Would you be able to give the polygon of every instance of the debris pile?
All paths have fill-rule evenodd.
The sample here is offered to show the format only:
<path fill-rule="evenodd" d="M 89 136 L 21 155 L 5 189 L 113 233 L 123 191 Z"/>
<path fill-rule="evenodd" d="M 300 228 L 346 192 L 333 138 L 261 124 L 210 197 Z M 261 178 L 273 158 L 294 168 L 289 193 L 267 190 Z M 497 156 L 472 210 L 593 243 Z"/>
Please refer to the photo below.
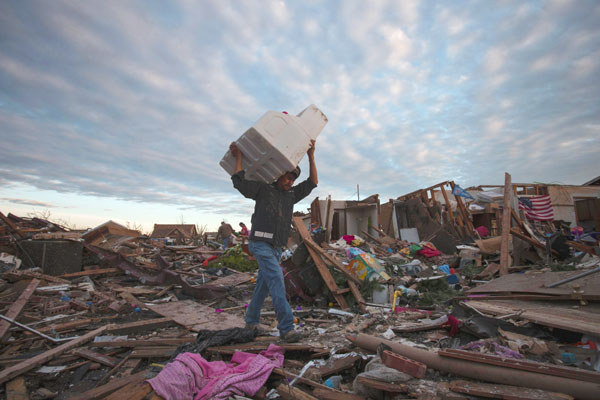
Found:
<path fill-rule="evenodd" d="M 255 398 L 260 399 L 458 399 L 491 398 L 545 399 L 600 399 L 600 273 L 597 209 L 575 212 L 582 227 L 574 229 L 563 204 L 551 201 L 550 209 L 539 197 L 565 196 L 566 187 L 512 184 L 507 173 L 505 187 L 483 186 L 463 189 L 450 180 L 380 204 L 377 194 L 361 201 L 314 200 L 308 214 L 295 213 L 292 233 L 281 262 L 297 330 L 308 334 L 299 344 L 279 342 L 275 312 L 267 299 L 258 329 L 245 329 L 244 315 L 256 282 L 257 266 L 244 241 L 227 249 L 187 226 L 155 225 L 155 234 L 147 236 L 111 221 L 86 231 L 74 231 L 42 219 L 0 214 L 0 340 L 0 376 L 4 398 L 61 399 Z M 572 198 L 599 190 L 592 187 L 575 187 Z"/>

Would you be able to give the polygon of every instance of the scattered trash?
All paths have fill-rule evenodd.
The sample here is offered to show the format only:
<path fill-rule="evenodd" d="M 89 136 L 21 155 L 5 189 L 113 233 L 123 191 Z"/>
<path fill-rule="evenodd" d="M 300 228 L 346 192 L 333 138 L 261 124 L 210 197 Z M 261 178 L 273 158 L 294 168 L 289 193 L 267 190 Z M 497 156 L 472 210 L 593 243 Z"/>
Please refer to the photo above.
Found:
<path fill-rule="evenodd" d="M 73 231 L 44 219 L 0 214 L 0 293 L 4 306 L 0 328 L 2 357 L 0 383 L 21 388 L 30 398 L 51 398 L 59 393 L 72 398 L 141 398 L 154 390 L 146 381 L 160 375 L 171 391 L 171 374 L 182 361 L 193 370 L 190 360 L 207 365 L 215 375 L 242 359 L 247 361 L 245 373 L 256 372 L 265 381 L 253 382 L 253 393 L 235 394 L 234 398 L 330 398 L 351 395 L 379 398 L 401 393 L 404 397 L 443 398 L 452 392 L 479 395 L 495 391 L 553 398 L 596 398 L 600 372 L 600 318 L 593 310 L 600 298 L 599 225 L 590 217 L 599 213 L 597 201 L 584 201 L 591 213 L 576 212 L 573 195 L 600 198 L 599 186 L 528 185 L 510 184 L 462 188 L 450 180 L 382 203 L 377 194 L 358 201 L 314 200 L 308 213 L 295 212 L 294 230 L 282 255 L 287 294 L 297 331 L 304 336 L 296 343 L 281 342 L 272 302 L 268 297 L 258 325 L 246 326 L 244 316 L 257 281 L 257 265 L 242 238 L 225 251 L 212 232 L 198 232 L 196 225 L 157 225 L 149 236 L 110 221 L 87 231 Z M 263 371 L 257 353 L 266 352 L 271 344 L 279 346 L 286 356 Z M 552 209 L 552 218 L 535 210 L 540 199 Z M 473 381 L 441 378 L 447 372 Z M 499 385 L 500 375 L 514 386 Z M 479 379 L 497 384 L 482 384 Z"/>

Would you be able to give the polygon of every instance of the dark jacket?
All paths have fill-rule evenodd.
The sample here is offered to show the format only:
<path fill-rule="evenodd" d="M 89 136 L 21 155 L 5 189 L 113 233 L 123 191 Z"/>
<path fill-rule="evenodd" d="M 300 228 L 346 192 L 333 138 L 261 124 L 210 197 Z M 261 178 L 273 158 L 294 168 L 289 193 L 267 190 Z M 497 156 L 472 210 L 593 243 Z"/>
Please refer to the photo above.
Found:
<path fill-rule="evenodd" d="M 305 198 L 316 186 L 310 178 L 293 187 L 288 192 L 278 188 L 276 183 L 270 184 L 244 179 L 245 171 L 241 171 L 231 177 L 234 186 L 244 197 L 256 200 L 254 212 L 252 216 L 252 228 L 250 234 L 250 240 L 267 241 L 277 248 L 286 245 L 290 231 L 294 204 Z"/>

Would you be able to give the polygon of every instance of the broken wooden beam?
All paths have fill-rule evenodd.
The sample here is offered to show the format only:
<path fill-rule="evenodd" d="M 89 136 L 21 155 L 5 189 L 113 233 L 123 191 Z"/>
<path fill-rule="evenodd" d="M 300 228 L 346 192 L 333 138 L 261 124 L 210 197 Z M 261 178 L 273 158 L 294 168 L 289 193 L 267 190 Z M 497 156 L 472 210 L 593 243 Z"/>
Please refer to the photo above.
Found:
<path fill-rule="evenodd" d="M 512 194 L 511 175 L 505 172 L 504 196 L 503 200 L 502 227 L 501 238 L 502 236 L 501 245 L 500 267 L 499 272 L 501 276 L 508 274 L 508 268 L 510 265 L 510 236 L 509 232 L 511 231 L 511 204 Z"/>
<path fill-rule="evenodd" d="M 594 247 L 585 245 L 585 244 L 580 243 L 572 241 L 566 241 L 566 244 L 576 249 L 577 250 L 584 252 L 593 256 L 597 255 L 594 249 Z"/>
<path fill-rule="evenodd" d="M 118 364 L 119 360 L 113 357 L 95 352 L 85 348 L 74 349 L 73 354 L 86 359 L 91 360 L 104 365 L 111 367 L 113 367 Z"/>
<path fill-rule="evenodd" d="M 306 240 L 303 242 L 312 248 L 312 249 L 332 264 L 336 269 L 344 274 L 348 279 L 356 284 L 360 287 L 362 285 L 362 281 L 351 273 L 347 268 L 345 268 L 341 261 L 334 256 L 328 253 L 312 240 Z"/>
<path fill-rule="evenodd" d="M 192 343 L 195 341 L 195 337 L 188 337 L 184 338 L 155 339 L 141 340 L 129 340 L 107 341 L 102 341 L 90 342 L 87 347 L 119 347 L 132 348 L 148 346 L 177 346 L 181 344 Z"/>
<path fill-rule="evenodd" d="M 355 356 L 350 355 L 342 358 L 338 358 L 328 361 L 324 366 L 318 367 L 313 367 L 309 368 L 306 372 L 306 377 L 315 380 L 319 380 L 325 377 L 330 376 L 353 367 L 354 365 L 361 357 L 357 355 Z"/>
<path fill-rule="evenodd" d="M 307 249 L 319 272 L 335 299 L 342 309 L 348 309 L 348 305 L 343 295 L 337 293 L 338 287 L 329 270 L 320 255 L 307 244 Z M 301 218 L 297 217 L 293 217 L 293 222 L 303 241 L 312 241 L 310 234 Z"/>
<path fill-rule="evenodd" d="M 67 279 L 80 277 L 85 276 L 92 276 L 112 274 L 121 274 L 122 272 L 119 268 L 105 268 L 103 269 L 95 269 L 82 271 L 60 275 L 60 278 Z"/>
<path fill-rule="evenodd" d="M 176 351 L 177 347 L 161 347 L 146 349 L 137 349 L 131 352 L 130 357 L 131 359 L 140 358 L 167 358 L 171 357 L 174 352 Z"/>
<path fill-rule="evenodd" d="M 139 331 L 148 330 L 152 330 L 165 327 L 175 323 L 171 318 L 164 317 L 162 318 L 158 318 L 146 320 L 142 320 L 129 323 L 119 324 L 111 324 L 106 327 L 107 332 L 117 333 L 122 334 L 131 334 Z"/>
<path fill-rule="evenodd" d="M 510 231 L 511 234 L 527 242 L 528 243 L 545 251 L 546 249 L 545 245 L 536 240 L 533 239 L 526 235 L 525 235 L 515 228 L 512 228 Z M 552 248 L 551 253 L 556 256 L 559 256 L 560 254 L 559 252 L 553 249 Z"/>
<path fill-rule="evenodd" d="M 6 312 L 6 317 L 15 320 L 22 310 L 25 305 L 33 294 L 36 288 L 37 288 L 41 281 L 37 279 L 33 279 L 19 297 L 10 307 L 7 313 Z M 10 322 L 3 320 L 0 323 L 0 340 L 4 337 L 10 326 Z"/>
<path fill-rule="evenodd" d="M 381 390 L 385 392 L 392 393 L 408 393 L 410 388 L 405 384 L 398 384 L 390 383 L 369 378 L 363 376 L 359 376 L 355 379 L 360 383 L 371 388 Z"/>
<path fill-rule="evenodd" d="M 32 369 L 45 363 L 55 357 L 84 343 L 92 339 L 106 330 L 106 326 L 103 326 L 92 331 L 76 339 L 74 339 L 57 347 L 10 367 L 0 372 L 0 383 L 3 383 Z"/>

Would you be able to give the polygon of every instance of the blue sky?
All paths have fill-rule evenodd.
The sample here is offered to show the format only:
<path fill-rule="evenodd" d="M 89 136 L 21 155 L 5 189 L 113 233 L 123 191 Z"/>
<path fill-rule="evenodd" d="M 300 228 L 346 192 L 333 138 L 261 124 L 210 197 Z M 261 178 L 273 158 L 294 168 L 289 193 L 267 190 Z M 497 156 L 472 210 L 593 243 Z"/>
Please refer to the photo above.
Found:
<path fill-rule="evenodd" d="M 0 211 L 19 215 L 46 210 L 78 227 L 93 226 L 109 219 L 139 224 L 149 231 L 153 223 L 195 223 L 215 230 L 220 220 L 249 222 L 253 204 L 233 189 L 228 174 L 217 164 L 230 144 L 268 110 L 285 110 L 295 114 L 314 102 L 330 120 L 318 139 L 316 154 L 320 185 L 296 210 L 304 211 L 313 198 L 355 199 L 359 183 L 361 198 L 378 192 L 382 201 L 452 178 L 463 187 L 476 184 L 502 184 L 505 170 L 511 173 L 515 182 L 580 184 L 596 176 L 600 146 L 600 2 L 594 1 L 338 1 L 63 1 L 3 0 L 0 9 Z"/>

